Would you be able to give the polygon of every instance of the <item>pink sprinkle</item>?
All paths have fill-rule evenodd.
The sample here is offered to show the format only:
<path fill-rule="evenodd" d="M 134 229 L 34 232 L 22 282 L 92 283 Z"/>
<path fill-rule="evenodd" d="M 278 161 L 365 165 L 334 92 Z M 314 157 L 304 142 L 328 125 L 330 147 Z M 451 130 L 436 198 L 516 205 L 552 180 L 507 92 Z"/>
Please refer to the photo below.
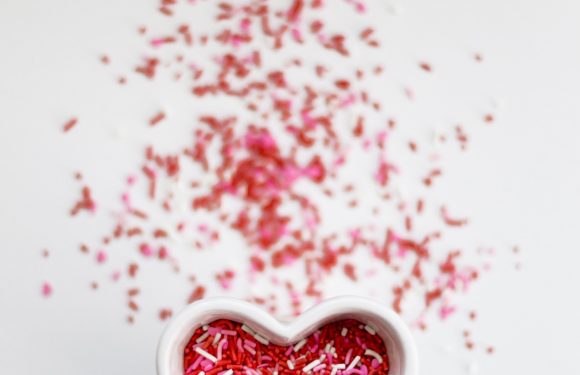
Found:
<path fill-rule="evenodd" d="M 315 125 L 316 124 L 313 118 L 310 116 L 309 111 L 302 111 L 301 114 L 302 120 L 307 127 L 309 128 L 313 128 Z"/>
<path fill-rule="evenodd" d="M 157 48 L 161 46 L 167 42 L 164 38 L 156 38 L 151 40 L 151 45 L 155 48 Z"/>
<path fill-rule="evenodd" d="M 349 106 L 355 103 L 356 101 L 356 97 L 355 95 L 351 93 L 344 99 L 342 101 L 340 105 L 340 108 L 344 108 Z"/>
<path fill-rule="evenodd" d="M 235 47 L 239 47 L 241 43 L 241 38 L 239 36 L 235 35 L 233 36 L 232 37 L 232 45 Z"/>
<path fill-rule="evenodd" d="M 439 313 L 441 319 L 445 319 L 451 315 L 456 311 L 456 309 L 455 307 L 447 306 L 443 305 L 445 306 L 441 306 Z"/>
<path fill-rule="evenodd" d="M 208 333 L 213 336 L 214 336 L 218 333 L 221 333 L 221 328 L 218 328 L 209 326 L 208 329 Z"/>
<path fill-rule="evenodd" d="M 53 291 L 53 289 L 50 283 L 46 282 L 45 281 L 42 285 L 42 287 L 41 291 L 43 296 L 48 298 L 49 297 L 52 295 Z"/>
<path fill-rule="evenodd" d="M 213 362 L 209 360 L 203 360 L 201 364 L 204 370 L 204 371 L 208 371 L 213 368 Z"/>
<path fill-rule="evenodd" d="M 219 281 L 222 288 L 228 290 L 231 288 L 231 284 L 230 280 L 226 279 L 220 279 Z"/>
<path fill-rule="evenodd" d="M 249 34 L 250 30 L 251 23 L 250 19 L 246 18 L 244 18 L 241 22 L 241 28 L 243 32 L 247 34 L 248 32 Z"/>
<path fill-rule="evenodd" d="M 121 198 L 124 204 L 129 208 L 131 205 L 130 199 L 130 195 L 128 193 L 124 193 Z"/>
<path fill-rule="evenodd" d="M 226 338 L 225 338 L 221 340 L 218 345 L 217 356 L 218 360 L 222 358 L 222 354 L 223 350 L 227 348 L 227 342 L 228 342 Z"/>
<path fill-rule="evenodd" d="M 366 11 L 366 5 L 361 1 L 352 0 L 348 0 L 348 2 L 353 4 L 357 12 L 361 13 L 365 13 Z"/>
<path fill-rule="evenodd" d="M 104 250 L 100 250 L 99 252 L 98 250 L 96 257 L 97 263 L 101 264 L 105 262 L 107 259 L 107 255 L 105 251 Z"/>
<path fill-rule="evenodd" d="M 195 362 L 194 362 L 190 368 L 192 367 L 192 371 L 196 369 L 197 369 L 197 368 L 200 364 L 203 359 L 203 357 L 199 356 Z"/>
<path fill-rule="evenodd" d="M 350 361 L 352 354 L 353 350 L 351 347 L 347 353 L 345 359 L 345 361 L 347 364 L 351 362 Z"/>
<path fill-rule="evenodd" d="M 299 29 L 295 28 L 294 27 L 291 31 L 293 39 L 298 43 L 303 43 L 303 40 L 302 35 Z"/>
<path fill-rule="evenodd" d="M 152 248 L 147 244 L 142 244 L 140 247 L 140 251 L 145 257 L 149 257 L 153 255 L 154 252 Z"/>
<path fill-rule="evenodd" d="M 371 140 L 369 139 L 365 139 L 363 143 L 363 147 L 365 150 L 369 150 L 371 146 Z"/>
<path fill-rule="evenodd" d="M 352 239 L 355 241 L 359 239 L 361 234 L 359 229 L 355 229 L 357 230 L 353 230 L 349 233 Z"/>

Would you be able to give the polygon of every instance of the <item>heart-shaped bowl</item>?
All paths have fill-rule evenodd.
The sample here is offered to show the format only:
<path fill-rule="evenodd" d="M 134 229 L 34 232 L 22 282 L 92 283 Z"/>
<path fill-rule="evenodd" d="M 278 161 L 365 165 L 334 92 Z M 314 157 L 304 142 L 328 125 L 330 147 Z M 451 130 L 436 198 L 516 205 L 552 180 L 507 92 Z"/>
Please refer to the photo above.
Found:
<path fill-rule="evenodd" d="M 284 346 L 291 345 L 307 337 L 319 328 L 332 322 L 345 319 L 353 319 L 372 326 L 383 340 L 387 348 L 390 364 L 389 375 L 418 375 L 418 360 L 413 338 L 408 328 L 395 312 L 369 299 L 351 296 L 344 296 L 326 300 L 309 309 L 292 321 L 285 323 L 276 319 L 264 310 L 246 301 L 230 298 L 208 298 L 189 305 L 169 323 L 160 340 L 157 356 L 157 375 L 184 375 L 183 363 L 185 347 L 196 329 L 219 319 L 228 319 L 245 324 L 274 344 Z"/>

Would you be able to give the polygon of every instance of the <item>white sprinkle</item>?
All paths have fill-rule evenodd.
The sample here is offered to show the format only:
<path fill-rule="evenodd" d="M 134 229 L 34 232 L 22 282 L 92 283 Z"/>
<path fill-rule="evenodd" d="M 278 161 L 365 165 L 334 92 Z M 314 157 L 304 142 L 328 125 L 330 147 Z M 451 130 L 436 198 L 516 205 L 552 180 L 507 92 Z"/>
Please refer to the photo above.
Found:
<path fill-rule="evenodd" d="M 346 366 L 345 364 L 334 364 L 336 365 L 332 365 L 332 368 L 331 375 L 336 375 L 339 370 L 343 370 L 347 367 Z"/>
<path fill-rule="evenodd" d="M 303 368 L 303 372 L 307 372 L 311 370 L 315 367 L 319 365 L 321 362 L 322 361 L 318 359 L 313 361 Z"/>
<path fill-rule="evenodd" d="M 218 332 L 214 338 L 213 343 L 212 341 L 212 345 L 216 346 L 219 341 L 221 337 L 221 333 Z"/>
<path fill-rule="evenodd" d="M 345 327 L 344 327 L 341 332 L 341 336 L 345 337 L 347 335 L 348 331 L 349 330 Z"/>
<path fill-rule="evenodd" d="M 294 364 L 291 360 L 287 360 L 287 364 L 289 369 L 292 370 L 294 370 Z"/>
<path fill-rule="evenodd" d="M 255 333 L 251 328 L 244 324 L 243 324 L 241 328 L 242 328 L 242 330 L 252 335 L 256 334 Z"/>
<path fill-rule="evenodd" d="M 211 354 L 207 352 L 199 347 L 196 347 L 195 350 L 197 353 L 216 364 L 217 361 L 217 358 Z"/>
<path fill-rule="evenodd" d="M 209 336 L 209 332 L 205 332 L 205 333 L 196 339 L 196 343 L 198 343 L 198 344 L 202 342 Z"/>
<path fill-rule="evenodd" d="M 368 325 L 364 325 L 366 326 L 364 327 L 366 331 L 370 333 L 371 335 L 375 335 L 376 334 L 376 330 L 371 326 L 367 324 Z"/>
<path fill-rule="evenodd" d="M 303 339 L 295 345 L 293 349 L 294 349 L 294 352 L 296 352 L 300 350 L 307 342 L 307 340 L 305 339 Z"/>
<path fill-rule="evenodd" d="M 221 375 L 231 375 L 233 374 L 233 370 L 232 369 L 228 369 L 228 370 L 222 373 Z"/>
<path fill-rule="evenodd" d="M 269 345 L 269 341 L 267 339 L 260 335 L 256 333 L 254 336 L 255 339 L 264 345 Z"/>
<path fill-rule="evenodd" d="M 356 356 L 351 362 L 347 368 L 347 371 L 352 369 L 357 365 L 360 360 L 360 356 Z"/>
<path fill-rule="evenodd" d="M 379 363 L 383 363 L 383 360 L 381 356 L 375 351 L 370 349 L 366 349 L 364 354 L 367 355 L 374 357 Z"/>
<path fill-rule="evenodd" d="M 208 325 L 204 325 L 203 327 L 202 325 L 202 329 L 205 331 L 207 331 L 209 327 Z"/>

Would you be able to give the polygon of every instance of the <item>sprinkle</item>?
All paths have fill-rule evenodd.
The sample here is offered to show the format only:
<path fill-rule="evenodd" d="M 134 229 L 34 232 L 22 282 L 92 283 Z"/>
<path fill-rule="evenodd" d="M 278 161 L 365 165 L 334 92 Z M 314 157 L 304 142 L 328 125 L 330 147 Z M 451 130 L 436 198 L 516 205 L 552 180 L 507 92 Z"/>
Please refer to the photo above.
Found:
<path fill-rule="evenodd" d="M 217 362 L 217 358 L 199 347 L 196 347 L 195 350 L 197 353 L 209 360 L 215 363 Z"/>
<path fill-rule="evenodd" d="M 149 121 L 149 125 L 151 126 L 155 126 L 163 120 L 164 120 L 166 116 L 164 112 L 158 112 L 157 114 L 152 117 Z"/>
<path fill-rule="evenodd" d="M 243 348 L 247 351 L 253 355 L 257 354 L 256 353 L 256 350 L 251 347 L 248 345 L 244 345 Z"/>
<path fill-rule="evenodd" d="M 364 354 L 367 355 L 369 355 L 373 357 L 380 363 L 382 363 L 383 359 L 382 358 L 378 353 L 371 349 L 366 349 Z"/>
<path fill-rule="evenodd" d="M 303 368 L 302 372 L 307 372 L 311 370 L 317 366 L 321 363 L 320 359 L 316 359 Z"/>
<path fill-rule="evenodd" d="M 214 338 L 212 344 L 213 345 L 215 346 L 219 341 L 221 337 L 221 333 L 217 333 Z"/>
<path fill-rule="evenodd" d="M 357 365 L 361 358 L 360 356 L 356 356 L 349 365 L 346 370 L 348 370 L 347 371 L 352 369 Z"/>
<path fill-rule="evenodd" d="M 49 297 L 52 295 L 53 291 L 52 285 L 50 283 L 46 282 L 45 281 L 42 285 L 41 291 L 43 296 L 45 297 Z"/>
<path fill-rule="evenodd" d="M 305 339 L 303 339 L 297 343 L 294 347 L 294 352 L 297 352 L 306 344 L 307 340 Z"/>
<path fill-rule="evenodd" d="M 206 339 L 209 335 L 209 332 L 205 332 L 205 333 L 196 339 L 196 343 L 200 343 L 206 340 Z"/>
<path fill-rule="evenodd" d="M 371 335 L 375 335 L 376 334 L 376 330 L 371 326 L 368 324 L 366 325 L 364 326 L 366 327 L 364 327 L 366 331 L 370 333 Z"/>
<path fill-rule="evenodd" d="M 421 69 L 425 71 L 426 72 L 432 72 L 432 68 L 431 65 L 425 62 L 421 62 L 419 65 Z"/>
<path fill-rule="evenodd" d="M 105 251 L 101 250 L 97 252 L 96 259 L 99 264 L 100 264 L 104 263 L 107 259 L 107 254 Z"/>
<path fill-rule="evenodd" d="M 219 342 L 217 352 L 217 356 L 218 360 L 221 360 L 223 352 L 224 345 L 225 346 L 228 342 L 228 340 L 224 338 L 224 339 Z"/>
<path fill-rule="evenodd" d="M 255 334 L 254 336 L 256 340 L 263 344 L 264 345 L 268 345 L 269 343 L 269 341 L 260 335 L 259 334 Z"/>
<path fill-rule="evenodd" d="M 74 128 L 77 124 L 78 123 L 78 119 L 75 117 L 73 117 L 64 124 L 63 128 L 63 132 L 67 133 L 68 132 Z"/>
<path fill-rule="evenodd" d="M 252 335 L 255 335 L 255 332 L 249 327 L 247 325 L 243 324 L 241 328 L 242 328 L 242 330 Z"/>

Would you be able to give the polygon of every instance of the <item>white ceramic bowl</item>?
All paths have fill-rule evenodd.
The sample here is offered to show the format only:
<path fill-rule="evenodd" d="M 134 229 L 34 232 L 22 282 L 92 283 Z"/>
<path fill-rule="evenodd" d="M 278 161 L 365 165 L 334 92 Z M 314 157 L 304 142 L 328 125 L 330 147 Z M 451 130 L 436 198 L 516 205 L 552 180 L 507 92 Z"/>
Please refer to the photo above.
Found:
<path fill-rule="evenodd" d="M 406 325 L 393 311 L 369 299 L 358 297 L 345 296 L 329 299 L 311 308 L 291 322 L 283 323 L 277 320 L 264 310 L 250 303 L 241 300 L 228 298 L 208 298 L 189 305 L 169 323 L 160 340 L 157 356 L 157 375 L 183 375 L 183 351 L 194 332 L 200 326 L 222 318 L 245 323 L 261 335 L 277 345 L 290 345 L 308 336 L 322 326 L 333 321 L 351 318 L 373 326 L 384 341 L 387 347 L 391 368 L 388 375 L 418 375 L 418 361 L 414 342 Z"/>

